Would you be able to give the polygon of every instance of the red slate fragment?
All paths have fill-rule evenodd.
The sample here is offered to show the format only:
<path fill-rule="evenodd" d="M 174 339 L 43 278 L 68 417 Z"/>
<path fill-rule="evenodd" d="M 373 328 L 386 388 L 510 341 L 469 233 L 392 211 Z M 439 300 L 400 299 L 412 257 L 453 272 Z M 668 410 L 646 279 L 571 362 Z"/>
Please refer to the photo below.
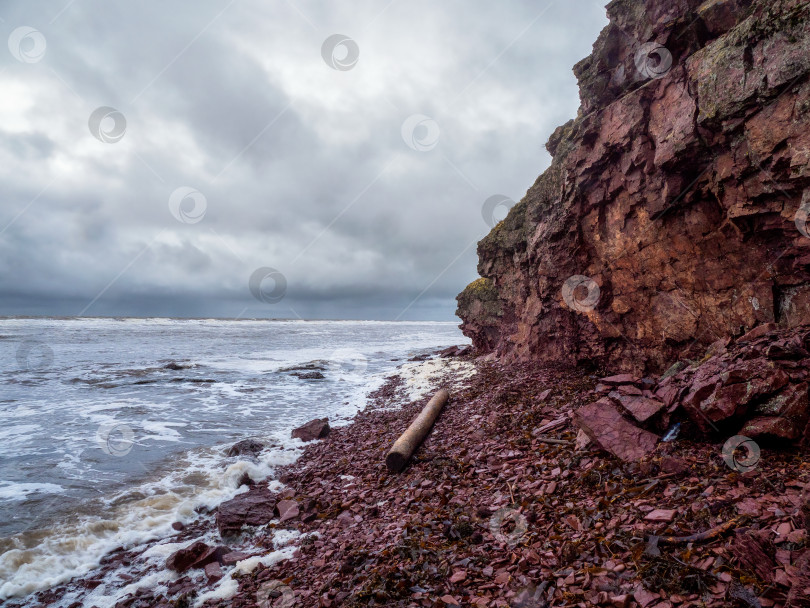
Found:
<path fill-rule="evenodd" d="M 612 392 L 609 396 L 619 403 L 639 422 L 644 423 L 657 414 L 664 408 L 664 403 L 660 401 L 643 396 L 618 394 L 618 392 Z"/>
<path fill-rule="evenodd" d="M 230 552 L 223 555 L 221 561 L 222 565 L 227 566 L 235 565 L 238 562 L 248 558 L 250 555 L 249 553 L 238 551 L 233 551 L 235 552 Z"/>
<path fill-rule="evenodd" d="M 624 461 L 629 462 L 638 460 L 649 454 L 655 447 L 658 441 L 658 436 L 634 425 L 622 416 L 610 400 L 604 398 L 596 402 L 585 406 L 576 411 L 574 415 L 576 424 L 600 447 Z"/>
<path fill-rule="evenodd" d="M 631 374 L 621 374 L 603 378 L 599 381 L 603 384 L 613 386 L 617 386 L 627 384 L 634 384 L 632 385 L 640 384 L 640 379 L 635 376 Z"/>
<path fill-rule="evenodd" d="M 672 522 L 676 514 L 675 510 L 658 509 L 654 509 L 645 515 L 644 519 L 647 521 L 658 522 Z"/>
<path fill-rule="evenodd" d="M 275 506 L 279 514 L 280 522 L 284 522 L 298 517 L 299 513 L 299 507 L 297 502 L 293 500 L 282 500 Z"/>
<path fill-rule="evenodd" d="M 223 577 L 223 573 L 220 565 L 216 562 L 213 562 L 206 565 L 204 570 L 207 578 L 211 583 L 215 582 L 219 580 Z"/>

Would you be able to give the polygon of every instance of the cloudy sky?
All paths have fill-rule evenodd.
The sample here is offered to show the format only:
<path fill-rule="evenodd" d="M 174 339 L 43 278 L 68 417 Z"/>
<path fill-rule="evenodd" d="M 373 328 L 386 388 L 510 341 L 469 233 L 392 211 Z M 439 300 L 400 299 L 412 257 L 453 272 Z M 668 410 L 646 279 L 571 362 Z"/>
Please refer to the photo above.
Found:
<path fill-rule="evenodd" d="M 481 212 L 492 195 L 519 200 L 550 161 L 543 145 L 554 128 L 575 115 L 579 100 L 571 66 L 586 55 L 606 20 L 602 1 L 366 0 L 203 0 L 170 2 L 109 0 L 5 0 L 0 6 L 0 32 L 9 45 L 0 51 L 0 315 L 75 315 L 417 319 L 453 320 L 456 293 L 477 276 L 475 243 L 491 229 Z M 506 206 L 498 204 L 493 217 L 502 217 Z"/>

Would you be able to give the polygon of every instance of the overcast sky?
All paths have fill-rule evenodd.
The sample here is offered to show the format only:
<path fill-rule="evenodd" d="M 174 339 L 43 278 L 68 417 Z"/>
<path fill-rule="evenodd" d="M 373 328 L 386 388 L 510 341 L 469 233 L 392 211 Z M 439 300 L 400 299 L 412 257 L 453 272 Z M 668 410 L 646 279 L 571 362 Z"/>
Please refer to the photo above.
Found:
<path fill-rule="evenodd" d="M 455 295 L 477 276 L 475 245 L 491 228 L 481 213 L 487 199 L 498 194 L 518 201 L 551 160 L 543 146 L 553 129 L 575 115 L 579 100 L 572 65 L 587 55 L 606 20 L 602 1 L 366 0 L 197 0 L 193 2 L 108 0 L 5 0 L 0 6 L 0 31 L 9 44 L 0 53 L 0 315 L 175 316 L 414 319 L 454 320 Z M 504 215 L 505 205 L 496 206 L 495 220 Z"/>

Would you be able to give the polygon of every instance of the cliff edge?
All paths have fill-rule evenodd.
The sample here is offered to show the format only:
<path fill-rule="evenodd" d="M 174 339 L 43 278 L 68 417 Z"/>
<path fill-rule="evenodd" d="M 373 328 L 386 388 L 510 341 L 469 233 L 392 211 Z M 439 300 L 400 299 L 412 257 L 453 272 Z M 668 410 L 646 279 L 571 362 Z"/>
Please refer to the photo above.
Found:
<path fill-rule="evenodd" d="M 590 56 L 575 66 L 582 101 L 577 117 L 556 130 L 546 145 L 554 160 L 521 200 L 478 246 L 480 278 L 458 296 L 461 327 L 480 352 L 493 352 L 503 362 L 530 360 L 592 365 L 639 374 L 660 372 L 678 359 L 701 357 L 709 344 L 768 322 L 787 328 L 810 322 L 810 167 L 810 4 L 802 0 L 614 0 L 606 7 L 610 23 L 601 33 Z"/>

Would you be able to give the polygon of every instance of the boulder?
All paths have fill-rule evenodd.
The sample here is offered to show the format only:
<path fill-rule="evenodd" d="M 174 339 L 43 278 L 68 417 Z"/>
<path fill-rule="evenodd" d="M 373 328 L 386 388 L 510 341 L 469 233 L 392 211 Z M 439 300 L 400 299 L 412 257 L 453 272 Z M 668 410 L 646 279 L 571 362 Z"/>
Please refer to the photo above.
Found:
<path fill-rule="evenodd" d="M 636 461 L 650 454 L 655 448 L 659 439 L 657 435 L 638 427 L 625 418 L 609 399 L 604 398 L 587 405 L 574 412 L 574 422 L 599 447 L 626 462 Z"/>
<path fill-rule="evenodd" d="M 176 371 L 186 369 L 191 366 L 181 364 L 174 362 L 170 362 L 164 366 L 164 369 Z"/>
<path fill-rule="evenodd" d="M 212 547 L 201 541 L 196 541 L 187 547 L 179 550 L 171 554 L 167 559 L 166 564 L 167 568 L 175 571 L 181 573 L 193 568 L 203 568 L 213 563 L 219 563 L 223 556 L 231 551 L 228 547 L 224 546 Z"/>
<path fill-rule="evenodd" d="M 324 438 L 330 433 L 331 429 L 328 422 L 328 418 L 312 420 L 292 431 L 291 437 L 300 439 L 305 442 Z"/>
<path fill-rule="evenodd" d="M 216 516 L 217 525 L 221 535 L 236 534 L 245 526 L 258 526 L 266 524 L 275 518 L 276 495 L 265 486 L 252 486 L 248 491 L 233 498 L 219 505 Z"/>
<path fill-rule="evenodd" d="M 790 377 L 772 362 L 762 358 L 731 364 L 723 371 L 717 370 L 719 360 L 712 365 L 709 370 L 699 370 L 691 384 L 690 391 L 683 401 L 683 405 L 694 422 L 706 433 L 719 430 L 718 425 L 734 418 L 742 419 L 750 412 L 749 405 L 784 388 L 789 383 Z M 706 378 L 708 372 L 720 371 Z"/>
<path fill-rule="evenodd" d="M 316 380 L 325 379 L 325 376 L 319 371 L 311 371 L 307 372 L 295 372 L 290 375 L 295 376 L 300 379 L 309 380 Z"/>
<path fill-rule="evenodd" d="M 238 456 L 247 456 L 256 457 L 264 448 L 264 444 L 254 439 L 245 439 L 234 444 L 227 452 L 227 456 L 231 457 Z"/>
<path fill-rule="evenodd" d="M 207 544 L 201 541 L 196 541 L 189 546 L 173 553 L 167 558 L 166 565 L 169 569 L 177 572 L 182 573 L 190 569 L 210 548 Z"/>

